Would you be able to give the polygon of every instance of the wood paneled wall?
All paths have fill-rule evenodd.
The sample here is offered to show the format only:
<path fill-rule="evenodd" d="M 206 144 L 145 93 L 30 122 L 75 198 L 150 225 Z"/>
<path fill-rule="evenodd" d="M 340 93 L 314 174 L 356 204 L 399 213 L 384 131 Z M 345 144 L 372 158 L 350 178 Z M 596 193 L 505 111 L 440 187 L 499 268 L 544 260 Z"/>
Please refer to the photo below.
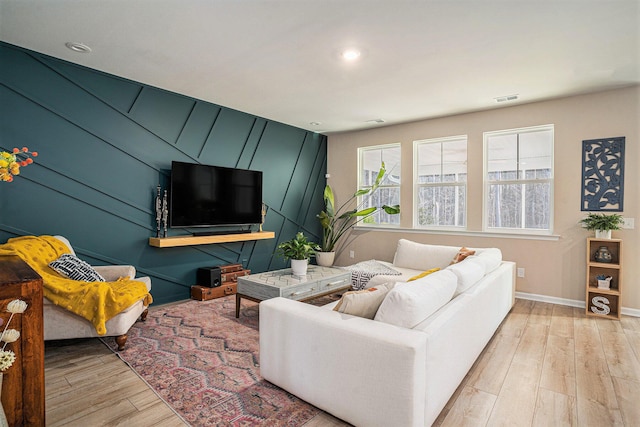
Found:
<path fill-rule="evenodd" d="M 26 146 L 40 153 L 34 164 L 22 169 L 22 174 L 11 183 L 0 183 L 0 242 L 19 235 L 61 234 L 68 237 L 80 257 L 93 264 L 132 264 L 144 275 L 152 276 L 154 300 L 161 303 L 187 298 L 198 267 L 240 262 L 255 272 L 286 267 L 285 261 L 273 256 L 277 243 L 290 238 L 300 229 L 317 242 L 322 232 L 315 216 L 321 210 L 326 168 L 326 137 L 315 133 L 110 75 L 0 42 L 0 149 Z M 155 234 L 154 198 L 157 185 L 168 188 L 171 160 L 262 170 L 264 180 L 264 202 L 269 206 L 264 229 L 276 232 L 276 240 L 160 249 L 148 246 L 147 239 Z M 170 234 L 187 234 L 190 230 L 170 230 Z"/>

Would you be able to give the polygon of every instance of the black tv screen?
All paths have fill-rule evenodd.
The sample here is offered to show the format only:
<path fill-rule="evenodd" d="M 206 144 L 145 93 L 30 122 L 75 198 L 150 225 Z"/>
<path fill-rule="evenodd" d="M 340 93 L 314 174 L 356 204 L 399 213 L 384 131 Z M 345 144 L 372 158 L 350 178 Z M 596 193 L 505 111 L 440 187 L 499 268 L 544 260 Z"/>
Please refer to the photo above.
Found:
<path fill-rule="evenodd" d="M 169 212 L 171 227 L 201 227 L 231 225 L 242 225 L 259 224 L 262 220 L 262 172 L 250 170 L 197 164 L 173 161 L 171 171 L 170 201 Z"/>

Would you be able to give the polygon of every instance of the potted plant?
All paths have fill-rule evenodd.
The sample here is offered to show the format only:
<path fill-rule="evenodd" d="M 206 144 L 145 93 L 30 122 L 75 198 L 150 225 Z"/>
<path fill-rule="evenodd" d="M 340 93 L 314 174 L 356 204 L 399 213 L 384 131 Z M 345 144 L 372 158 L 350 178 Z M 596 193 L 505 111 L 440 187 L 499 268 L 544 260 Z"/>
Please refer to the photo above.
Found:
<path fill-rule="evenodd" d="M 290 259 L 291 261 L 292 274 L 298 276 L 302 276 L 306 275 L 309 258 L 314 255 L 319 248 L 317 244 L 313 242 L 309 242 L 302 232 L 298 232 L 293 239 L 280 243 L 277 247 L 277 253 L 285 259 Z"/>
<path fill-rule="evenodd" d="M 320 248 L 320 252 L 316 254 L 317 261 L 319 265 L 332 265 L 335 252 L 335 246 L 341 238 L 351 227 L 376 213 L 379 209 L 383 209 L 387 214 L 394 215 L 401 213 L 399 205 L 390 206 L 384 205 L 381 207 L 373 206 L 362 209 L 365 203 L 378 188 L 386 172 L 385 164 L 382 162 L 381 167 L 374 183 L 370 188 L 358 190 L 336 210 L 335 207 L 335 197 L 330 185 L 327 184 L 324 191 L 324 197 L 325 209 L 317 215 L 323 230 L 323 236 Z M 351 209 L 348 208 L 353 205 L 353 201 L 366 196 L 368 199 L 362 199 L 359 205 Z M 325 261 L 324 253 L 329 253 Z"/>
<path fill-rule="evenodd" d="M 589 213 L 586 218 L 582 219 L 580 222 L 585 229 L 590 230 L 595 230 L 595 234 L 596 238 L 605 239 L 611 239 L 611 230 L 619 230 L 624 221 L 622 215 L 616 214 L 607 215 L 603 213 Z"/>

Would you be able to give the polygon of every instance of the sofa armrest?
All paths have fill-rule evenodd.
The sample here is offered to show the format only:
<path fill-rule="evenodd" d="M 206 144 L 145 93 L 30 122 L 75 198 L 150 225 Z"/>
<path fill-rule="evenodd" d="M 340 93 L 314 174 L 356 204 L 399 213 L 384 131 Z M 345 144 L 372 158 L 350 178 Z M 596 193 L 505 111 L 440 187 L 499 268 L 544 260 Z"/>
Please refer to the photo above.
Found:
<path fill-rule="evenodd" d="M 308 402 L 354 425 L 380 426 L 399 425 L 408 426 L 423 425 L 425 402 L 426 348 L 427 336 L 424 332 L 407 329 L 384 323 L 339 313 L 328 309 L 282 298 L 274 298 L 260 303 L 260 364 L 261 376 Z"/>
<path fill-rule="evenodd" d="M 106 281 L 115 281 L 120 278 L 123 277 L 130 279 L 134 279 L 136 272 L 135 267 L 128 265 L 111 265 L 107 266 L 92 266 Z"/>

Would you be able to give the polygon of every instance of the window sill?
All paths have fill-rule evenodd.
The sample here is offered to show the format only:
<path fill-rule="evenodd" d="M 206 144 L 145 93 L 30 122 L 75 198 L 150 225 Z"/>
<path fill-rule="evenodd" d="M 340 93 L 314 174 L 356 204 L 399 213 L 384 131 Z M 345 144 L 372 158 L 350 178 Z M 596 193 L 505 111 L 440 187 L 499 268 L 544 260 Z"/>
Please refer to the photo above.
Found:
<path fill-rule="evenodd" d="M 386 232 L 409 233 L 422 234 L 445 235 L 456 235 L 477 237 L 490 238 L 518 239 L 525 240 L 534 240 L 557 241 L 561 239 L 561 235 L 547 235 L 519 233 L 506 233 L 460 230 L 445 230 L 419 229 L 395 227 L 382 227 L 360 226 L 353 227 L 354 231 L 379 231 Z"/>

